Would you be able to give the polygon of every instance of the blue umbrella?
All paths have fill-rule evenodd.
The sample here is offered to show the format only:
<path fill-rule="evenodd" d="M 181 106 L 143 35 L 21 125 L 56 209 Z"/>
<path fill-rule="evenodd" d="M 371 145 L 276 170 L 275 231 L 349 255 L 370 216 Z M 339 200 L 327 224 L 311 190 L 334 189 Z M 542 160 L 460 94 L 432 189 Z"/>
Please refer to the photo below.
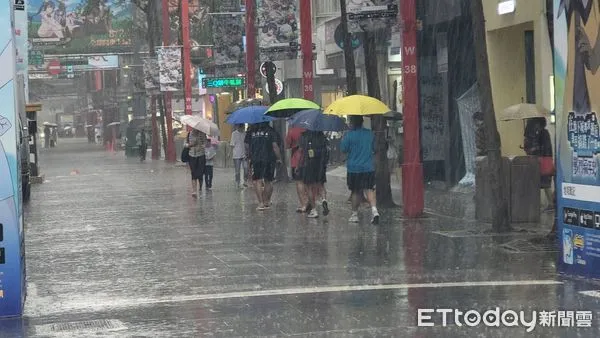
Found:
<path fill-rule="evenodd" d="M 256 124 L 266 122 L 270 122 L 274 120 L 272 117 L 264 115 L 269 108 L 265 106 L 250 106 L 248 107 L 242 108 L 235 111 L 227 118 L 226 122 L 233 125 L 238 124 Z"/>
<path fill-rule="evenodd" d="M 289 125 L 293 127 L 298 127 L 313 131 L 342 131 L 348 129 L 347 125 L 345 123 L 344 119 L 338 116 L 326 114 L 323 114 L 322 110 L 315 109 L 299 111 L 289 119 Z"/>

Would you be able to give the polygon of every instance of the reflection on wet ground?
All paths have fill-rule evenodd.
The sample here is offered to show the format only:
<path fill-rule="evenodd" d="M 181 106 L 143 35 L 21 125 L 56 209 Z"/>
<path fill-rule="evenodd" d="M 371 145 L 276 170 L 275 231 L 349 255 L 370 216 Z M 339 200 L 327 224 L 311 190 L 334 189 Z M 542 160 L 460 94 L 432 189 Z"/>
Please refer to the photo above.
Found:
<path fill-rule="evenodd" d="M 507 236 L 449 236 L 434 232 L 485 228 L 481 225 L 431 215 L 419 220 L 403 220 L 400 210 L 384 211 L 380 227 L 370 226 L 367 213 L 360 224 L 348 224 L 349 208 L 341 177 L 329 182 L 332 213 L 326 218 L 310 220 L 295 212 L 295 193 L 292 184 L 277 184 L 274 209 L 258 213 L 252 190 L 236 190 L 230 169 L 216 169 L 214 191 L 204 191 L 197 200 L 190 197 L 187 168 L 151 161 L 144 163 L 109 154 L 77 141 L 64 141 L 59 147 L 41 154 L 47 182 L 34 188 L 32 201 L 26 212 L 26 242 L 29 292 L 24 320 L 0 321 L 0 337 L 38 336 L 43 337 L 164 337 L 289 335 L 306 336 L 475 337 L 535 336 L 598 337 L 598 298 L 581 295 L 580 291 L 600 289 L 593 283 L 561 278 L 555 271 L 555 252 L 512 252 L 501 249 L 501 244 L 530 235 L 524 233 Z M 484 311 L 497 308 L 524 312 L 529 321 L 532 311 L 589 311 L 593 312 L 592 328 L 546 328 L 539 322 L 531 334 L 525 325 L 487 328 L 484 324 L 471 327 L 449 315 L 447 325 L 443 326 L 441 314 L 432 314 L 433 327 L 418 327 L 417 309 L 451 309 Z M 573 325 L 585 323 L 574 319 Z"/>

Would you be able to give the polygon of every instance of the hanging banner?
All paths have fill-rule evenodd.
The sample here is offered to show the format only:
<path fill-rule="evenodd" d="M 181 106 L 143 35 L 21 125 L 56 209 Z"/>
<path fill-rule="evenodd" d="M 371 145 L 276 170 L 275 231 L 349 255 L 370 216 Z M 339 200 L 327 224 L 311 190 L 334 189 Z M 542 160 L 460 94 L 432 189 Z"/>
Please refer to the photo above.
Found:
<path fill-rule="evenodd" d="M 143 62 L 144 82 L 146 91 L 149 94 L 157 93 L 160 89 L 160 74 L 158 62 L 157 58 L 144 58 Z"/>
<path fill-rule="evenodd" d="M 177 47 L 161 47 L 156 50 L 160 75 L 159 73 L 160 90 L 168 92 L 181 91 L 183 86 L 183 70 L 181 60 L 181 48 Z"/>
<path fill-rule="evenodd" d="M 78 0 L 67 1 L 61 0 L 28 0 L 28 7 L 29 26 L 28 34 L 32 48 L 36 50 L 44 50 L 48 54 L 75 54 L 117 52 L 125 52 L 130 51 L 132 46 L 133 16 L 131 11 L 132 7 L 127 1 L 117 0 L 94 1 Z"/>
<path fill-rule="evenodd" d="M 16 55 L 12 15 L 13 7 L 13 1 L 3 0 L 0 3 L 0 45 L 4 46 L 0 53 L 0 63 L 3 68 L 0 74 L 0 100 L 3 104 L 0 108 L 0 317 L 21 316 L 23 309 L 25 280 L 24 265 L 23 240 L 22 196 L 21 192 L 20 143 L 18 138 L 19 132 L 19 113 L 16 103 Z"/>
<path fill-rule="evenodd" d="M 346 0 L 347 7 L 348 27 L 349 32 L 356 33 L 366 31 L 373 31 L 393 26 L 398 22 L 398 0 Z"/>
<path fill-rule="evenodd" d="M 600 116 L 600 73 L 596 71 L 600 66 L 600 54 L 595 47 L 600 25 L 600 4 L 596 1 L 590 1 L 584 6 L 581 0 L 566 2 L 559 0 L 554 0 L 555 82 L 556 141 L 557 145 L 556 159 L 557 211 L 558 233 L 561 245 L 561 254 L 559 258 L 559 269 L 563 272 L 593 278 L 600 278 L 600 126 L 598 120 Z"/>
<path fill-rule="evenodd" d="M 219 15 L 217 20 L 213 20 L 214 58 L 216 67 L 230 73 L 229 75 L 234 75 L 243 72 L 244 57 L 243 36 L 245 29 L 241 16 L 227 15 Z"/>
<path fill-rule="evenodd" d="M 297 0 L 257 0 L 258 34 L 260 61 L 271 61 L 291 59 L 297 58 L 299 46 L 298 18 L 297 7 Z"/>

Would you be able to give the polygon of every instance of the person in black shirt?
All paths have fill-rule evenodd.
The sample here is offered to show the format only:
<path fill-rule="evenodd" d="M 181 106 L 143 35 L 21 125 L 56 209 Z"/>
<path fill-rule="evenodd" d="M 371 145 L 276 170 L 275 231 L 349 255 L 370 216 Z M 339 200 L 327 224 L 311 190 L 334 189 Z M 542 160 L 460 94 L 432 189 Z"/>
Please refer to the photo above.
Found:
<path fill-rule="evenodd" d="M 245 142 L 248 146 L 250 160 L 252 171 L 252 177 L 259 204 L 257 210 L 264 210 L 269 208 L 271 203 L 271 198 L 273 190 L 272 183 L 274 177 L 275 165 L 281 163 L 280 150 L 277 141 L 277 137 L 268 123 L 262 123 L 248 131 L 245 138 Z"/>

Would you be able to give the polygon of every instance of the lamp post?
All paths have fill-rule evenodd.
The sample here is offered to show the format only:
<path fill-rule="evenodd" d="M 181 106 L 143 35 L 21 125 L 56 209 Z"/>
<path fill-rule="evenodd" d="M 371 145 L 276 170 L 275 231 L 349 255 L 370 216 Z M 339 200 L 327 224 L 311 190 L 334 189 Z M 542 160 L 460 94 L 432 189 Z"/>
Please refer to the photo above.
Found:
<path fill-rule="evenodd" d="M 167 129 L 167 141 L 166 162 L 176 162 L 176 158 L 174 141 L 172 123 L 172 92 L 164 92 L 165 117 Z M 162 26 L 163 42 L 163 46 L 168 46 L 170 38 L 170 29 L 169 6 L 169 0 L 162 0 Z"/>

